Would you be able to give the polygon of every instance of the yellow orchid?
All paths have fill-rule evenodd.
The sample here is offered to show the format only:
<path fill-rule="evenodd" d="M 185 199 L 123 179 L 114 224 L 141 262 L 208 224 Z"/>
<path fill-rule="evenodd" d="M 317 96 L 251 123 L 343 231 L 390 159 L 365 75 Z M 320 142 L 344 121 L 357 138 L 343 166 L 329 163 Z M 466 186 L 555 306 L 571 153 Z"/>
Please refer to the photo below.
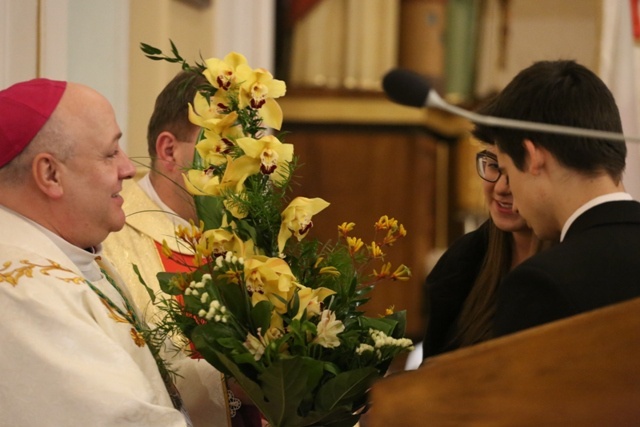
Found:
<path fill-rule="evenodd" d="M 230 189 L 238 193 L 242 192 L 244 187 L 244 181 L 251 175 L 259 172 L 259 166 L 251 158 L 244 156 L 234 159 L 228 156 L 227 159 L 227 166 L 220 185 L 225 189 Z"/>
<path fill-rule="evenodd" d="M 267 135 L 257 140 L 249 137 L 241 138 L 237 139 L 236 143 L 244 152 L 246 156 L 254 159 L 260 171 L 264 174 L 269 175 L 274 182 L 281 182 L 284 178 L 283 174 L 287 164 L 291 162 L 293 158 L 293 145 L 280 142 L 274 135 Z"/>
<path fill-rule="evenodd" d="M 244 266 L 246 288 L 251 293 L 252 303 L 254 305 L 260 301 L 267 300 L 274 304 L 275 310 L 279 313 L 285 313 L 287 309 L 286 304 L 274 295 L 281 297 L 286 301 L 291 290 L 295 288 L 296 280 L 288 264 L 282 259 L 257 255 L 246 260 Z"/>
<path fill-rule="evenodd" d="M 224 59 L 212 58 L 205 60 L 206 70 L 203 71 L 203 74 L 211 84 L 215 88 L 225 91 L 229 90 L 237 81 L 237 69 L 242 66 L 247 66 L 247 61 L 245 56 L 236 52 L 232 52 L 227 54 Z"/>
<path fill-rule="evenodd" d="M 185 187 L 190 194 L 203 196 L 204 195 L 219 195 L 220 180 L 218 176 L 214 175 L 211 169 L 202 170 L 192 169 L 187 171 L 183 176 Z"/>
<path fill-rule="evenodd" d="M 221 179 L 213 173 L 213 168 L 208 168 L 204 170 L 193 169 L 188 171 L 186 175 L 183 174 L 186 189 L 193 195 L 200 195 L 221 196 L 227 191 L 232 191 L 236 193 L 241 193 L 244 188 L 244 182 L 248 176 L 258 172 L 258 167 L 252 159 L 245 156 L 236 159 L 226 156 L 227 165 L 224 173 Z"/>
<path fill-rule="evenodd" d="M 222 119 L 228 113 L 222 110 L 214 102 L 210 102 L 205 96 L 198 92 L 194 97 L 193 104 L 189 103 L 188 108 L 188 117 L 190 122 L 195 125 L 204 128 L 208 128 L 212 125 L 213 121 Z"/>
<path fill-rule="evenodd" d="M 313 224 L 311 220 L 312 216 L 318 213 L 330 205 L 329 203 L 320 198 L 315 198 L 311 199 L 303 197 L 298 197 L 294 199 L 282 213 L 282 220 L 280 230 L 278 236 L 278 249 L 281 254 L 287 241 L 293 234 L 299 241 L 307 235 Z"/>
<path fill-rule="evenodd" d="M 238 118 L 238 113 L 234 111 L 229 111 L 220 98 L 215 96 L 210 99 L 210 103 L 202 94 L 197 93 L 194 99 L 193 105 L 189 104 L 189 121 L 198 126 L 212 131 L 219 134 L 225 133 L 228 129 L 232 129 L 235 136 L 239 136 L 243 135 L 242 127 L 236 123 Z"/>
<path fill-rule="evenodd" d="M 233 142 L 231 140 L 209 130 L 204 130 L 204 138 L 197 143 L 195 148 L 207 166 L 213 165 L 214 166 L 218 166 L 224 164 L 227 160 L 227 155 L 230 154 L 234 146 Z"/>
<path fill-rule="evenodd" d="M 307 310 L 307 318 L 319 315 L 321 311 L 321 302 L 327 297 L 337 292 L 323 287 L 312 289 L 301 285 L 297 285 L 298 291 L 297 291 L 299 299 L 299 306 L 298 313 L 293 317 L 296 319 L 300 319 L 305 310 Z M 287 299 L 291 299 L 292 295 Z"/>
<path fill-rule="evenodd" d="M 238 82 L 240 82 L 239 103 L 239 108 L 244 108 L 249 107 L 256 110 L 266 126 L 279 130 L 282 124 L 283 114 L 281 108 L 275 99 L 285 95 L 286 91 L 286 85 L 284 81 L 274 79 L 272 74 L 263 68 L 251 69 L 246 63 L 238 66 L 236 70 Z"/>
<path fill-rule="evenodd" d="M 218 256 L 222 255 L 229 251 L 235 251 L 239 245 L 238 238 L 234 233 L 222 228 L 212 229 L 204 231 L 196 246 L 197 254 L 203 257 Z"/>

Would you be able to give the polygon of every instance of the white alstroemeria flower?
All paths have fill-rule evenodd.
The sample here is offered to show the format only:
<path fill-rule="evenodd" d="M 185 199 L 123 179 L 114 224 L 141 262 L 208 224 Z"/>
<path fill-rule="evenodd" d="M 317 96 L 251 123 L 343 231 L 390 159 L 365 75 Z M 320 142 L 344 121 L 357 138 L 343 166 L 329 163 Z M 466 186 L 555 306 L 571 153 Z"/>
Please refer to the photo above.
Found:
<path fill-rule="evenodd" d="M 246 349 L 251 353 L 256 361 L 260 360 L 265 350 L 265 346 L 262 341 L 258 338 L 251 334 L 247 334 L 247 338 L 243 344 Z"/>
<path fill-rule="evenodd" d="M 329 310 L 322 311 L 320 320 L 317 326 L 317 336 L 312 342 L 327 348 L 334 348 L 340 346 L 340 341 L 337 336 L 337 335 L 345 330 L 344 324 L 340 320 L 336 320 L 335 313 Z"/>

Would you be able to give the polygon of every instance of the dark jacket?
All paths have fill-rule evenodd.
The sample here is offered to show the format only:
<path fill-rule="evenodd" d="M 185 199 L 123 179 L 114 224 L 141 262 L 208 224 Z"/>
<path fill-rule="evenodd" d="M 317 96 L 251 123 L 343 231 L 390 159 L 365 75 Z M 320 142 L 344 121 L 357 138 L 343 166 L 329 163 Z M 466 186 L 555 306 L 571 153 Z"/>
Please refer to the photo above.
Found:
<path fill-rule="evenodd" d="M 451 341 L 455 322 L 469 293 L 482 265 L 487 251 L 489 231 L 489 222 L 487 221 L 476 230 L 466 234 L 455 241 L 441 257 L 426 279 L 427 308 L 428 322 L 425 337 L 423 343 L 423 358 L 429 357 L 458 348 Z"/>
<path fill-rule="evenodd" d="M 495 335 L 500 336 L 640 296 L 640 203 L 633 201 L 615 201 L 598 205 L 581 214 L 570 227 L 563 242 L 525 261 L 506 276 L 498 291 L 498 303 L 494 326 Z"/>

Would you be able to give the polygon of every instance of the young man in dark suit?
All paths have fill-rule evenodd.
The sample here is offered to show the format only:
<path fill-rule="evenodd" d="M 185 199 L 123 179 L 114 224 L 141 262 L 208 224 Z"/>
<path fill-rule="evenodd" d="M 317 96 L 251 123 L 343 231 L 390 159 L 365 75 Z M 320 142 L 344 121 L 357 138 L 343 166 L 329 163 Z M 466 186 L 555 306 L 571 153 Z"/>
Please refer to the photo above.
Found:
<path fill-rule="evenodd" d="M 478 125 L 475 132 L 480 139 L 497 144 L 499 165 L 503 174 L 507 175 L 514 198 L 513 209 L 518 211 L 540 239 L 561 241 L 558 245 L 525 261 L 506 277 L 499 289 L 494 335 L 500 336 L 640 296 L 640 203 L 633 201 L 622 185 L 622 174 L 625 166 L 626 148 L 625 142 L 485 126 Z M 573 61 L 544 61 L 535 63 L 519 73 L 495 99 L 482 109 L 481 113 L 492 116 L 622 133 L 622 128 L 618 110 L 614 98 L 603 82 L 591 71 Z"/>

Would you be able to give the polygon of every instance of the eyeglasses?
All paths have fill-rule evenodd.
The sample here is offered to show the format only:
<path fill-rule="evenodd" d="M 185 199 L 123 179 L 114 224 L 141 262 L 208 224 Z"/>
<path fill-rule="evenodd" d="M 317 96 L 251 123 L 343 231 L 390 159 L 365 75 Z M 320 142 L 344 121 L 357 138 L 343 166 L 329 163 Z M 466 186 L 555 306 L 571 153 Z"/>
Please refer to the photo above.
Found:
<path fill-rule="evenodd" d="M 502 175 L 497 159 L 496 155 L 488 151 L 484 150 L 476 154 L 476 167 L 478 175 L 484 180 L 488 182 L 494 183 L 498 181 Z"/>

